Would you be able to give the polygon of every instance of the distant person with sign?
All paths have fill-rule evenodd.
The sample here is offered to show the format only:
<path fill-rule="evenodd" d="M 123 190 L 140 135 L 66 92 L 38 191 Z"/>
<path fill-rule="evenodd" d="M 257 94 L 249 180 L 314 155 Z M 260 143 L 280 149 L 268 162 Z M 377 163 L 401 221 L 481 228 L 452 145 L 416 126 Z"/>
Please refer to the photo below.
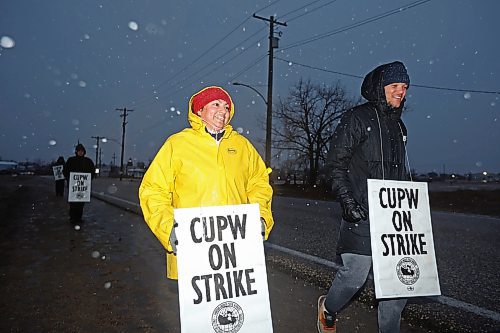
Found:
<path fill-rule="evenodd" d="M 63 172 L 65 161 L 63 156 L 59 156 L 57 160 L 54 164 L 53 166 L 53 170 L 55 182 L 55 186 L 56 196 L 63 196 L 64 194 L 64 190 L 65 178 Z"/>
<path fill-rule="evenodd" d="M 250 141 L 233 129 L 229 123 L 235 112 L 234 104 L 228 93 L 220 87 L 211 86 L 203 89 L 191 97 L 187 114 L 190 127 L 170 136 L 162 146 L 146 172 L 139 189 L 140 204 L 146 222 L 167 252 L 167 278 L 178 280 L 178 276 L 174 222 L 174 209 L 180 208 L 248 204 L 258 204 L 263 235 L 266 240 L 274 224 L 271 208 L 272 189 L 269 183 L 268 170 L 259 154 Z"/>
<path fill-rule="evenodd" d="M 69 213 L 71 222 L 78 223 L 82 222 L 83 210 L 85 202 L 90 202 L 90 197 L 72 200 L 72 193 L 90 193 L 90 184 L 91 180 L 95 175 L 95 166 L 92 160 L 85 156 L 86 150 L 83 144 L 78 143 L 75 149 L 75 156 L 69 157 L 64 166 L 64 175 L 68 183 L 68 189 Z"/>
<path fill-rule="evenodd" d="M 342 258 L 343 266 L 338 270 L 327 295 L 321 296 L 318 300 L 318 320 L 317 324 L 319 332 L 336 332 L 336 314 L 345 307 L 365 283 L 372 265 L 370 234 L 370 224 L 368 218 L 368 204 L 367 179 L 408 180 L 408 171 L 405 165 L 405 148 L 407 137 L 407 131 L 401 116 L 410 79 L 403 62 L 397 61 L 379 66 L 366 75 L 361 87 L 361 94 L 368 102 L 348 110 L 343 116 L 333 135 L 326 166 L 331 173 L 332 184 L 342 206 L 342 218 L 337 248 L 337 252 Z M 378 305 L 378 319 L 379 333 L 400 332 L 401 313 L 407 303 L 407 298 L 380 299 Z"/>

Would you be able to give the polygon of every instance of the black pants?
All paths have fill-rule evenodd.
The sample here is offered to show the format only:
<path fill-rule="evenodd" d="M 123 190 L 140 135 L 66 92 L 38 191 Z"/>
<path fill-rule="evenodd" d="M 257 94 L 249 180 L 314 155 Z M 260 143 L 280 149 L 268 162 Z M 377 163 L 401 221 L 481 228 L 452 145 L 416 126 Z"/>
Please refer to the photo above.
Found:
<path fill-rule="evenodd" d="M 81 221 L 83 213 L 84 203 L 82 202 L 71 202 L 69 203 L 70 207 L 69 211 L 70 217 L 70 219 L 73 221 Z"/>
<path fill-rule="evenodd" d="M 56 180 L 55 183 L 56 196 L 63 196 L 64 192 L 64 190 L 65 180 L 63 179 L 61 180 Z"/>

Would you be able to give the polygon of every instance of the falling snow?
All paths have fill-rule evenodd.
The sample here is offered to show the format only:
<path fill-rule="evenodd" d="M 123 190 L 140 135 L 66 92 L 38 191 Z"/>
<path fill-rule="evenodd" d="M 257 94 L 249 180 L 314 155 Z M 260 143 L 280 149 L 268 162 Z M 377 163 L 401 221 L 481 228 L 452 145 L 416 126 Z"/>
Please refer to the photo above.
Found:
<path fill-rule="evenodd" d="M 15 45 L 15 40 L 8 36 L 2 36 L 0 39 L 0 46 L 3 48 L 9 49 L 14 47 Z"/>
<path fill-rule="evenodd" d="M 139 29 L 139 25 L 134 21 L 130 21 L 128 24 L 128 26 L 131 30 L 136 31 Z"/>

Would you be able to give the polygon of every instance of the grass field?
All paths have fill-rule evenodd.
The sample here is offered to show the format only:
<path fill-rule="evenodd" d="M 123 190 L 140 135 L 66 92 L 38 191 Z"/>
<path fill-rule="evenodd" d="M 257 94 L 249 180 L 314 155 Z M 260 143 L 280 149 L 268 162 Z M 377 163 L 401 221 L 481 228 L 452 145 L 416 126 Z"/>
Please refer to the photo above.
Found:
<path fill-rule="evenodd" d="M 476 189 L 472 190 L 464 189 L 460 189 L 452 191 L 429 191 L 431 209 L 433 210 L 472 214 L 484 215 L 500 217 L 500 189 Z M 324 189 L 316 188 L 310 188 L 300 185 L 273 185 L 275 195 L 307 198 L 321 200 L 336 200 L 333 196 L 327 193 Z"/>
<path fill-rule="evenodd" d="M 467 213 L 500 217 L 500 190 L 456 190 L 458 191 L 436 192 L 430 192 L 430 201 L 432 209 L 462 213 Z"/>

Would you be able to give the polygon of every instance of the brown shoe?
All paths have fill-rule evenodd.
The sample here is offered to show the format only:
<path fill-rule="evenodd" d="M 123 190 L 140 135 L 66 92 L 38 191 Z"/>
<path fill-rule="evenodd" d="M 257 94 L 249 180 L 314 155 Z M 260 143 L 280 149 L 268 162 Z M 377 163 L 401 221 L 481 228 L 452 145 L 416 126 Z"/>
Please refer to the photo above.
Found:
<path fill-rule="evenodd" d="M 324 307 L 324 303 L 326 299 L 326 295 L 323 295 L 318 298 L 318 312 L 317 327 L 319 333 L 336 333 L 336 316 L 329 313 Z"/>

